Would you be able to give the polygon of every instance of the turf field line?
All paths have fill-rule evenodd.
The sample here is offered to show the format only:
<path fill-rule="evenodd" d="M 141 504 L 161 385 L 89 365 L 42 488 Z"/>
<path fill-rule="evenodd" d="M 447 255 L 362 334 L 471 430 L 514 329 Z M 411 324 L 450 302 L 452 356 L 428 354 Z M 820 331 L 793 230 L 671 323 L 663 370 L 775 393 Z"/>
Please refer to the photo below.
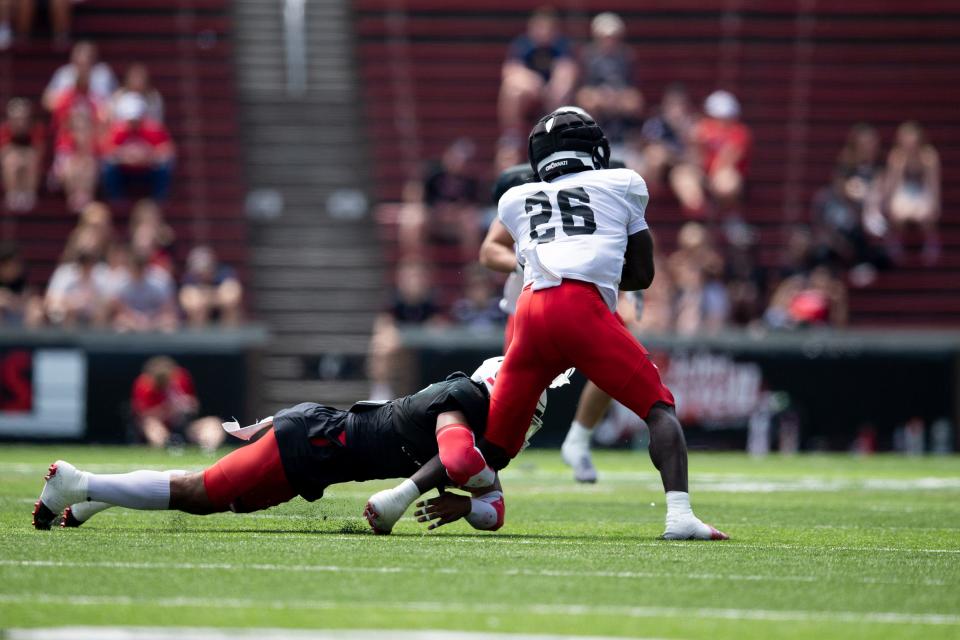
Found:
<path fill-rule="evenodd" d="M 562 546 L 584 547 L 596 545 L 629 549 L 646 547 L 702 553 L 704 545 L 710 546 L 712 552 L 730 552 L 760 550 L 793 550 L 811 553 L 834 552 L 872 553 L 904 553 L 960 555 L 960 548 L 944 549 L 945 548 L 811 545 L 783 543 L 746 543 L 735 540 L 719 542 L 651 540 L 647 537 L 634 539 L 598 537 L 589 541 L 566 539 L 560 535 L 549 537 L 521 534 L 451 534 L 426 531 L 422 533 L 394 533 L 389 538 L 401 541 L 420 541 L 439 536 L 445 542 L 457 542 L 475 546 L 479 537 L 488 541 L 491 545 Z M 41 535 L 99 535 L 141 537 L 151 532 L 161 531 L 166 535 L 175 537 L 199 534 L 207 535 L 238 533 L 234 528 L 219 529 L 214 527 L 196 531 L 162 528 L 120 530 L 87 528 L 76 531 L 38 532 L 25 524 L 22 528 L 8 529 L 3 532 L 5 537 L 31 537 Z M 320 538 L 325 541 L 345 541 L 362 543 L 375 536 L 368 531 L 353 533 L 334 533 L 318 530 L 284 531 L 283 536 Z M 243 535 L 248 538 L 268 538 L 274 543 L 277 538 L 277 531 L 243 530 Z M 335 517 L 336 522 L 366 521 L 361 517 Z M 246 514 L 235 517 L 243 518 Z"/>
<path fill-rule="evenodd" d="M 2 639 L 7 640 L 89 640 L 93 638 L 100 640 L 152 640 L 175 638 L 179 640 L 233 640 L 237 638 L 251 638 L 257 640 L 383 640 L 387 637 L 391 640 L 622 640 L 623 637 L 543 634 L 503 633 L 488 631 L 478 632 L 441 630 L 355 629 L 312 630 L 283 628 L 241 628 L 177 627 L 78 626 L 31 629 L 8 629 Z M 651 637 L 633 637 L 633 640 L 665 640 Z"/>
<path fill-rule="evenodd" d="M 579 617 L 588 616 L 618 616 L 636 618 L 687 618 L 790 622 L 817 622 L 892 624 L 945 626 L 960 626 L 960 615 L 931 613 L 826 611 L 822 610 L 778 610 L 723 608 L 695 608 L 673 607 L 566 604 L 553 603 L 513 604 L 462 602 L 413 601 L 380 601 L 361 604 L 355 602 L 312 600 L 276 600 L 233 598 L 199 598 L 193 597 L 147 598 L 116 595 L 106 596 L 91 596 L 74 594 L 21 593 L 17 594 L 0 594 L 0 604 L 51 604 L 71 606 L 151 606 L 165 608 L 216 608 L 294 610 L 342 610 L 347 607 L 364 608 L 373 607 L 381 611 L 386 608 L 433 613 L 513 614 L 522 609 L 526 614 Z"/>
<path fill-rule="evenodd" d="M 0 566 L 111 569 L 132 570 L 247 571 L 278 572 L 363 573 L 386 574 L 408 573 L 461 575 L 461 568 L 384 566 L 378 567 L 328 565 L 294 565 L 263 563 L 246 564 L 224 563 L 139 562 L 105 561 L 17 560 L 0 560 Z M 651 579 L 678 578 L 715 581 L 725 580 L 751 582 L 791 582 L 814 583 L 829 579 L 823 576 L 805 575 L 778 575 L 658 572 L 533 569 L 508 569 L 501 571 L 482 571 L 487 575 L 498 575 L 508 577 L 555 577 L 633 579 Z M 840 576 L 841 581 L 865 584 L 943 586 L 947 584 L 944 580 L 930 579 L 915 581 L 881 580 L 877 578 Z"/>

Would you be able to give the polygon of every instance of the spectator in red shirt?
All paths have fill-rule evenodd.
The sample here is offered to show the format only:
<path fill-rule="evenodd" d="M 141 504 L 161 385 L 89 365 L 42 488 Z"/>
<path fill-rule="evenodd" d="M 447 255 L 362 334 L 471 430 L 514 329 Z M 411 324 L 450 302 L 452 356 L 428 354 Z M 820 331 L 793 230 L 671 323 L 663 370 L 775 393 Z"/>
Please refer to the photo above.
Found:
<path fill-rule="evenodd" d="M 139 183 L 148 185 L 152 199 L 159 201 L 165 200 L 168 194 L 173 169 L 174 146 L 165 126 L 146 117 L 147 103 L 140 95 L 130 93 L 121 97 L 116 104 L 115 115 L 116 120 L 107 136 L 103 174 L 104 187 L 110 200 L 119 200 L 125 198 L 132 187 Z"/>
<path fill-rule="evenodd" d="M 22 98 L 14 98 L 7 103 L 6 119 L 0 126 L 0 163 L 2 163 L 3 185 L 7 210 L 14 212 L 24 212 L 32 210 L 35 205 L 45 145 L 45 130 L 42 124 L 34 120 L 31 103 L 27 100 Z"/>
<path fill-rule="evenodd" d="M 714 91 L 704 103 L 705 115 L 695 127 L 693 133 L 693 141 L 698 162 L 683 165 L 675 170 L 671 178 L 675 190 L 685 210 L 694 217 L 701 217 L 705 214 L 707 195 L 720 210 L 733 208 L 738 204 L 748 163 L 751 140 L 750 130 L 739 120 L 741 105 L 731 93 L 724 91 Z"/>
<path fill-rule="evenodd" d="M 57 133 L 54 152 L 54 159 L 50 174 L 52 188 L 63 190 L 70 211 L 80 211 L 94 199 L 98 175 L 98 161 L 97 126 L 91 114 L 85 109 L 76 109 L 70 113 L 69 118 Z"/>
<path fill-rule="evenodd" d="M 186 441 L 198 444 L 206 451 L 213 451 L 222 443 L 224 436 L 219 420 L 211 416 L 197 419 L 199 404 L 192 377 L 186 369 L 180 366 L 170 357 L 158 356 L 148 360 L 141 373 L 134 382 L 132 390 L 131 406 L 134 423 L 141 438 L 154 447 L 181 444 Z"/>

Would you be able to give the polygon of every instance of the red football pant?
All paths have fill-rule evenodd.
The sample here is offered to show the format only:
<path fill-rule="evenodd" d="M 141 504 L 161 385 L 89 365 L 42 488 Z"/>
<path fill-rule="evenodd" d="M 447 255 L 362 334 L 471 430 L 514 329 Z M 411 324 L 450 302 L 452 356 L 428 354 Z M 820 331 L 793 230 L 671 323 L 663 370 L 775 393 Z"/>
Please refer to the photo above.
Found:
<path fill-rule="evenodd" d="M 204 472 L 203 480 L 208 499 L 219 510 L 231 510 L 242 513 L 265 509 L 288 501 L 297 495 L 288 482 L 282 463 L 274 431 L 270 429 L 259 439 L 228 454 Z"/>
<path fill-rule="evenodd" d="M 674 405 L 673 395 L 662 383 L 657 369 L 644 348 L 628 330 L 619 316 L 611 312 L 593 284 L 575 280 L 564 280 L 560 286 L 536 291 L 526 287 L 519 298 L 514 326 L 514 335 L 496 380 L 492 395 L 485 438 L 491 443 L 502 448 L 513 458 L 519 452 L 541 393 L 558 374 L 573 366 L 608 394 L 644 419 L 657 402 Z"/>

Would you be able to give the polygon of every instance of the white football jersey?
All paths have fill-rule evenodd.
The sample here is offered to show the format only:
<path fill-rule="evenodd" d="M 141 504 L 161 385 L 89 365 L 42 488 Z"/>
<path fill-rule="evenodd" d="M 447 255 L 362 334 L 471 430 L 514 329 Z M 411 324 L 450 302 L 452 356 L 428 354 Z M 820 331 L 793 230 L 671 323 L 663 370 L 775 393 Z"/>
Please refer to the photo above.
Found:
<path fill-rule="evenodd" d="M 558 286 L 564 277 L 594 283 L 612 312 L 616 309 L 618 289 L 622 272 L 628 236 L 648 228 L 644 215 L 649 196 L 645 183 L 637 173 L 628 169 L 587 170 L 565 175 L 550 182 L 538 182 L 521 185 L 508 190 L 499 202 L 498 216 L 516 241 L 518 258 L 524 266 L 524 283 L 531 283 L 534 290 Z"/>

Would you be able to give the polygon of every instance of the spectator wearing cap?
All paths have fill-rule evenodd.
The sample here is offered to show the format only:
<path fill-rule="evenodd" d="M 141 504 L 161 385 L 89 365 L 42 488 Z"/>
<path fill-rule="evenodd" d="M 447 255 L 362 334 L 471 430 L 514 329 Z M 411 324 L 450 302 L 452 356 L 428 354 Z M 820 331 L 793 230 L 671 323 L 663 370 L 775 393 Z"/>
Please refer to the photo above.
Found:
<path fill-rule="evenodd" d="M 190 251 L 179 296 L 181 304 L 190 326 L 197 328 L 206 326 L 215 321 L 225 325 L 235 326 L 240 324 L 243 289 L 233 269 L 219 262 L 213 250 L 207 246 L 197 246 Z"/>
<path fill-rule="evenodd" d="M 2 167 L 3 184 L 6 208 L 13 212 L 24 212 L 32 210 L 35 205 L 46 141 L 45 127 L 34 119 L 32 104 L 24 98 L 13 98 L 7 104 L 5 121 L 0 126 L 0 163 Z"/>
<path fill-rule="evenodd" d="M 544 7 L 533 12 L 528 20 L 526 32 L 513 40 L 502 68 L 502 78 L 498 103 L 498 111 L 501 127 L 504 132 L 526 134 L 528 112 L 538 103 L 541 111 L 550 111 L 569 102 L 576 83 L 577 65 L 573 58 L 570 42 L 560 33 L 558 16 L 552 8 Z"/>
<path fill-rule="evenodd" d="M 96 45 L 89 41 L 80 41 L 75 44 L 71 52 L 70 62 L 57 69 L 44 91 L 42 101 L 44 107 L 50 111 L 54 111 L 63 94 L 76 86 L 78 78 L 85 76 L 89 77 L 89 92 L 94 99 L 100 102 L 107 102 L 118 84 L 110 67 L 105 63 L 99 61 Z"/>
<path fill-rule="evenodd" d="M 576 102 L 591 114 L 602 127 L 611 143 L 621 142 L 627 127 L 638 121 L 643 109 L 644 101 L 642 93 L 633 85 L 633 53 L 624 41 L 625 23 L 615 12 L 605 12 L 597 15 L 591 22 L 592 42 L 586 47 L 580 62 L 581 88 L 577 91 Z"/>
<path fill-rule="evenodd" d="M 743 188 L 744 178 L 748 164 L 751 141 L 750 131 L 740 120 L 740 104 L 734 95 L 729 92 L 720 90 L 710 94 L 704 102 L 705 116 L 696 125 L 693 132 L 693 141 L 696 160 L 676 168 L 671 174 L 672 185 L 686 212 L 696 218 L 706 215 L 707 197 L 721 210 L 729 210 L 737 206 Z"/>
<path fill-rule="evenodd" d="M 147 117 L 147 103 L 141 95 L 130 93 L 117 100 L 115 115 L 116 119 L 107 137 L 103 170 L 103 182 L 108 197 L 113 200 L 125 199 L 135 185 L 144 184 L 148 186 L 151 197 L 156 201 L 164 201 L 168 194 L 173 170 L 174 154 L 174 145 L 165 126 Z"/>

